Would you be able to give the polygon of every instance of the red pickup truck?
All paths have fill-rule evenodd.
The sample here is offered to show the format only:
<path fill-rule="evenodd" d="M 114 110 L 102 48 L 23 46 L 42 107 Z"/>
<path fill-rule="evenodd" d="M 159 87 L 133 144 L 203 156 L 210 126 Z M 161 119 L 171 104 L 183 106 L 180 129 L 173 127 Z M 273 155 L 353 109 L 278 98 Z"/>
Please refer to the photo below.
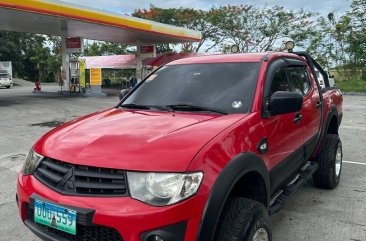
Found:
<path fill-rule="evenodd" d="M 330 86 L 325 71 L 306 52 L 292 53 L 267 53 L 218 55 L 181 59 L 165 65 L 149 76 L 126 95 L 116 107 L 77 119 L 52 130 L 37 141 L 26 158 L 24 166 L 18 177 L 17 190 L 17 202 L 22 220 L 36 235 L 45 240 L 204 241 L 218 241 L 273 240 L 268 216 L 278 211 L 308 178 L 312 177 L 316 186 L 328 189 L 336 187 L 340 179 L 342 164 L 342 147 L 338 132 L 342 117 L 342 95 L 339 89 Z M 321 89 L 315 73 L 315 68 L 323 74 L 326 87 Z"/>

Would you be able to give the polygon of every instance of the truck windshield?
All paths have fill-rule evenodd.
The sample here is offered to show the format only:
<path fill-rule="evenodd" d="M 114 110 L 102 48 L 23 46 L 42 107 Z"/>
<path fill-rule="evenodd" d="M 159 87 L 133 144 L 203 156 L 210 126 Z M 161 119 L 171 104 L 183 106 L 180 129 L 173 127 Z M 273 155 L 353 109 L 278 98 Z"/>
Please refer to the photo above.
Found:
<path fill-rule="evenodd" d="M 127 107 L 139 106 L 144 108 L 153 107 L 164 107 L 176 110 L 191 111 L 207 111 L 230 114 L 237 113 L 246 113 L 249 111 L 254 89 L 257 81 L 260 63 L 213 63 L 211 64 L 168 65 L 163 67 L 150 76 L 136 89 L 133 92 L 121 105 Z"/>

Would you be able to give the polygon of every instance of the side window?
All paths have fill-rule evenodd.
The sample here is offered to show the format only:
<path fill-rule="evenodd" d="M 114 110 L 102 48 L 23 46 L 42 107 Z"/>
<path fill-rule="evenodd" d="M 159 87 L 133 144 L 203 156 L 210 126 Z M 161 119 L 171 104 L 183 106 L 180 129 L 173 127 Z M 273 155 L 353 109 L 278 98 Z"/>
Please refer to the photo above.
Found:
<path fill-rule="evenodd" d="M 282 67 L 276 71 L 273 78 L 270 90 L 269 97 L 274 93 L 278 91 L 290 91 L 291 89 L 287 78 L 286 71 L 285 67 Z"/>
<path fill-rule="evenodd" d="M 292 86 L 293 91 L 299 92 L 300 93 L 304 96 L 305 96 L 310 92 L 311 88 L 311 84 L 309 76 L 307 70 L 305 66 L 291 66 L 293 67 L 288 67 L 289 79 Z"/>

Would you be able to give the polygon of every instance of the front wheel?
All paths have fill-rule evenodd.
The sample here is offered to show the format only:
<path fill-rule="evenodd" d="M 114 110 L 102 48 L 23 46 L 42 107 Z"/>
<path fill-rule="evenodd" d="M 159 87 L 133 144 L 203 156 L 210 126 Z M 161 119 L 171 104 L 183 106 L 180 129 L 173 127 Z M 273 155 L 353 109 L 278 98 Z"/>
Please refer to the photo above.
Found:
<path fill-rule="evenodd" d="M 268 213 L 264 205 L 256 201 L 240 197 L 231 197 L 227 202 L 224 208 L 223 212 L 216 237 L 215 241 L 272 241 L 272 236 L 269 222 Z"/>
<path fill-rule="evenodd" d="M 327 134 L 323 147 L 318 157 L 317 156 L 317 161 L 319 165 L 319 170 L 313 174 L 313 180 L 316 186 L 321 188 L 332 189 L 336 187 L 339 183 L 341 174 L 343 154 L 341 141 L 338 135 L 334 134 Z"/>
<path fill-rule="evenodd" d="M 8 89 L 12 86 L 8 85 L 10 86 L 6 86 L 7 90 Z"/>

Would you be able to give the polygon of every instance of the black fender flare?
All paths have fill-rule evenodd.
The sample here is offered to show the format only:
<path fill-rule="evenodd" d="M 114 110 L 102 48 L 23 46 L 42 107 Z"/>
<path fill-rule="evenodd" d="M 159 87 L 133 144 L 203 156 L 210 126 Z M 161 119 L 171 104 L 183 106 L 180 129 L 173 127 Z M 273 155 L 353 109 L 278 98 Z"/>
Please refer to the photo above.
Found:
<path fill-rule="evenodd" d="M 326 116 L 325 125 L 322 131 L 322 137 L 324 137 L 329 127 L 331 119 L 335 116 L 339 122 L 338 117 L 338 112 L 336 106 L 332 105 L 329 109 L 329 110 Z"/>
<path fill-rule="evenodd" d="M 330 125 L 330 122 L 333 117 L 336 117 L 338 121 L 338 127 L 339 127 L 341 120 L 341 116 L 338 115 L 338 112 L 336 106 L 332 105 L 329 109 L 328 114 L 327 112 L 325 123 L 321 131 L 321 136 L 320 134 L 319 142 L 317 146 L 319 146 L 318 150 L 318 154 L 322 147 L 324 142 L 325 136 L 327 132 Z"/>
<path fill-rule="evenodd" d="M 250 172 L 256 172 L 260 174 L 263 179 L 266 189 L 267 203 L 266 207 L 269 208 L 269 195 L 270 193 L 269 176 L 267 168 L 263 160 L 257 155 L 248 151 L 247 153 L 241 153 L 230 161 L 221 172 L 217 178 L 214 184 L 205 207 L 196 241 L 212 241 L 214 237 L 221 213 L 229 195 L 236 183 L 246 174 Z"/>
<path fill-rule="evenodd" d="M 332 105 L 329 110 L 329 111 L 327 115 L 326 122 L 326 126 L 325 131 L 327 131 L 329 127 L 331 119 L 335 116 L 336 117 L 338 122 L 338 126 L 340 125 L 339 121 L 339 117 L 337 109 L 335 105 Z"/>

